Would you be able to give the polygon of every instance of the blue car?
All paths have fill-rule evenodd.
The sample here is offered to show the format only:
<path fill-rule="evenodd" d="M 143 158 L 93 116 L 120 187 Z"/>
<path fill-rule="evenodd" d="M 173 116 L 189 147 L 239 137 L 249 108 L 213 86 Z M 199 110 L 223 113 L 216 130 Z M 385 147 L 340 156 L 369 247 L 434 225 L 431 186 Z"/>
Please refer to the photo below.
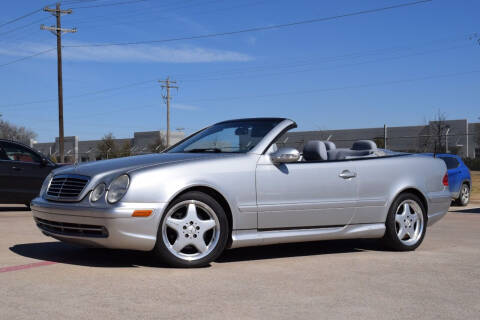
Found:
<path fill-rule="evenodd" d="M 471 177 L 469 168 L 464 164 L 461 157 L 451 154 L 427 154 L 435 157 L 442 159 L 446 164 L 448 172 L 449 186 L 450 191 L 452 195 L 453 200 L 456 205 L 465 206 L 469 203 L 470 197 L 471 183 Z"/>

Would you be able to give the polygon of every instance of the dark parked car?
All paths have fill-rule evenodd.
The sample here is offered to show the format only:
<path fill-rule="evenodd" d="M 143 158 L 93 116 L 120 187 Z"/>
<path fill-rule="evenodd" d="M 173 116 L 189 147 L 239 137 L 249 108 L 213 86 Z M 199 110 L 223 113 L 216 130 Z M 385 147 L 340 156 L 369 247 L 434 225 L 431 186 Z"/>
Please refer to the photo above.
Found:
<path fill-rule="evenodd" d="M 35 151 L 27 146 L 20 143 L 7 140 L 0 139 L 0 203 L 7 203 L 24 204 L 29 205 L 30 201 L 38 195 L 44 180 L 52 170 L 60 166 L 51 161 L 41 154 Z"/>
<path fill-rule="evenodd" d="M 456 205 L 465 206 L 469 203 L 470 197 L 470 192 L 472 184 L 470 172 L 469 168 L 465 165 L 461 157 L 451 154 L 440 154 L 427 154 L 433 156 L 434 156 L 443 160 L 447 166 L 449 183 L 449 188 L 453 199 Z"/>

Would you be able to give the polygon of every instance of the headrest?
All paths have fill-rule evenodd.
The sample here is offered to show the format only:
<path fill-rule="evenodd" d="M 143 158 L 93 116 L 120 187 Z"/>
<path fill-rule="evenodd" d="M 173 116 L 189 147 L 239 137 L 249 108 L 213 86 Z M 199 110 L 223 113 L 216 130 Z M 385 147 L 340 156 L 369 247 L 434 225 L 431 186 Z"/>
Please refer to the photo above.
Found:
<path fill-rule="evenodd" d="M 329 141 L 323 141 L 326 147 L 327 151 L 334 150 L 336 149 L 336 145 L 333 142 Z"/>
<path fill-rule="evenodd" d="M 371 140 L 360 140 L 355 142 L 354 142 L 351 149 L 354 150 L 376 150 L 377 148 L 377 146 L 375 142 Z"/>
<path fill-rule="evenodd" d="M 278 147 L 276 143 L 273 143 L 269 149 L 270 153 L 276 152 L 278 149 Z"/>
<path fill-rule="evenodd" d="M 311 140 L 313 141 L 309 141 L 304 145 L 303 152 L 303 158 L 307 161 L 325 161 L 328 159 L 327 150 L 324 142 L 316 140 Z"/>

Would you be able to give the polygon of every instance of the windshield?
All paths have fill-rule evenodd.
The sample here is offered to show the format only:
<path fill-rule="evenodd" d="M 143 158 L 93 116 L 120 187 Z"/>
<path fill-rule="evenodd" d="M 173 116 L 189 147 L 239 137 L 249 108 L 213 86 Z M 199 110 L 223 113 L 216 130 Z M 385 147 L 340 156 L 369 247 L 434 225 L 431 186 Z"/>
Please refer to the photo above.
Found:
<path fill-rule="evenodd" d="M 180 143 L 167 152 L 172 153 L 198 152 L 227 153 L 246 153 L 255 147 L 263 138 L 267 133 L 284 119 L 252 119 L 250 120 L 236 120 L 219 123 L 205 129 L 191 137 Z"/>

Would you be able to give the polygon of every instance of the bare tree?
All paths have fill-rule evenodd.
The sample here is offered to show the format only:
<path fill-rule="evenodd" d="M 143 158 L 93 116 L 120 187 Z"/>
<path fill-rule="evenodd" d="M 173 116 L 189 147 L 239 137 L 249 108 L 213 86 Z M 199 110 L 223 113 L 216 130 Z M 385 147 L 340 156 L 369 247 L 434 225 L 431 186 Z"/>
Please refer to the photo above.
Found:
<path fill-rule="evenodd" d="M 149 147 L 150 152 L 155 153 L 159 153 L 163 151 L 167 146 L 164 140 L 160 135 L 154 142 L 155 143 L 150 144 Z"/>
<path fill-rule="evenodd" d="M 378 148 L 384 149 L 385 147 L 385 141 L 384 137 L 375 137 L 373 140 L 376 144 Z"/>
<path fill-rule="evenodd" d="M 476 123 L 478 124 L 475 124 L 475 136 L 474 140 L 476 144 L 477 148 L 480 148 L 480 123 Z"/>
<path fill-rule="evenodd" d="M 0 119 L 0 138 L 12 140 L 21 142 L 26 144 L 30 144 L 31 139 L 34 139 L 38 136 L 35 132 L 22 126 L 17 126 L 12 124 L 7 121 Z"/>
<path fill-rule="evenodd" d="M 114 140 L 115 138 L 112 133 L 107 133 L 109 134 L 104 135 L 101 142 L 97 144 L 97 149 L 99 150 L 98 155 L 103 159 L 117 158 L 117 150 L 116 145 Z"/>
<path fill-rule="evenodd" d="M 445 144 L 446 132 L 449 127 L 446 122 L 446 117 L 444 113 L 439 110 L 435 116 L 434 120 L 430 122 L 429 129 L 433 144 L 433 152 L 437 153 L 444 152 L 445 148 Z"/>
<path fill-rule="evenodd" d="M 129 139 L 128 141 L 124 142 L 121 147 L 118 154 L 118 157 L 127 157 L 132 155 L 132 145 Z"/>
<path fill-rule="evenodd" d="M 447 124 L 445 114 L 439 110 L 435 115 L 433 120 L 429 121 L 421 131 L 418 137 L 418 147 L 421 152 L 432 152 L 437 153 L 445 151 L 445 140 L 447 131 L 449 127 Z"/>

